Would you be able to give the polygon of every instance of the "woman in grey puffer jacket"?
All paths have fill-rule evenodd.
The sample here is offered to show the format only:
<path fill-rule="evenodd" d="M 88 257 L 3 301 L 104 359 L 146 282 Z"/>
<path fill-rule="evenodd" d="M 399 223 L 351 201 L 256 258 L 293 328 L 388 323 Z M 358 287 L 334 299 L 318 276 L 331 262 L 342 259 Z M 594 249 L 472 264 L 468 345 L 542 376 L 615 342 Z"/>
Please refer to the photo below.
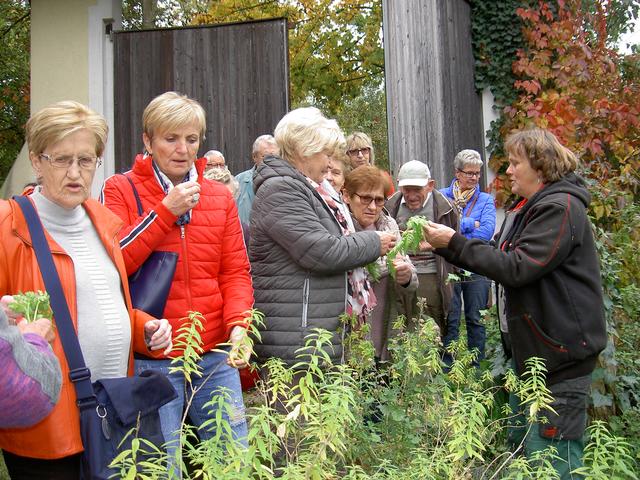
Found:
<path fill-rule="evenodd" d="M 290 365 L 296 362 L 296 350 L 305 345 L 305 338 L 315 328 L 323 328 L 333 333 L 332 348 L 328 353 L 335 363 L 343 360 L 340 315 L 345 312 L 364 318 L 376 303 L 362 266 L 374 261 L 394 246 L 396 237 L 388 233 L 371 231 L 351 233 L 339 206 L 323 181 L 332 155 L 344 146 L 344 137 L 335 120 L 328 120 L 316 108 L 301 108 L 288 113 L 277 125 L 274 135 L 283 157 L 268 157 L 258 166 L 254 178 L 255 199 L 250 220 L 251 237 L 249 251 L 254 286 L 255 308 L 265 313 L 265 326 L 261 328 L 261 341 L 254 349 L 260 363 L 271 357 L 278 357 Z"/>

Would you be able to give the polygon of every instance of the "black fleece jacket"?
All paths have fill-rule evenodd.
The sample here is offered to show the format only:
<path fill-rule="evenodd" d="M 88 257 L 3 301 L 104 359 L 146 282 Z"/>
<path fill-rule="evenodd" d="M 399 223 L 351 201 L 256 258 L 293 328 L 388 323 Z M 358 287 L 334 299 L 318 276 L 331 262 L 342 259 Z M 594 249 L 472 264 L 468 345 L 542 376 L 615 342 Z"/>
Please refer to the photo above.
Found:
<path fill-rule="evenodd" d="M 556 182 L 551 183 L 531 197 L 518 213 L 504 243 L 494 247 L 476 239 L 468 239 L 456 232 L 446 248 L 435 251 L 452 263 L 491 278 L 504 286 L 506 295 L 506 313 L 513 354 L 518 374 L 523 373 L 525 360 L 534 356 L 543 358 L 546 363 L 548 384 L 589 374 L 593 371 L 597 357 L 606 345 L 606 331 L 599 265 L 592 230 L 586 212 L 591 197 L 582 180 L 572 173 Z"/>

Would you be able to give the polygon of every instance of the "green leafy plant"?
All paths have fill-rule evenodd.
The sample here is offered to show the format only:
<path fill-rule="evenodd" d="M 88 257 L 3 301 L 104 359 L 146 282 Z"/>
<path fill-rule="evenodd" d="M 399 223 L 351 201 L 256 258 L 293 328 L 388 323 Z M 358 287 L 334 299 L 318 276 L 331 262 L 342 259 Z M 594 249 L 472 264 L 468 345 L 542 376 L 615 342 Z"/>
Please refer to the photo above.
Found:
<path fill-rule="evenodd" d="M 637 480 L 638 477 L 633 469 L 634 461 L 630 453 L 630 448 L 628 442 L 623 439 L 611 434 L 604 421 L 596 421 L 587 429 L 591 440 L 585 449 L 584 460 L 585 466 L 578 469 L 573 473 L 584 475 L 586 480 L 592 480 L 609 479 L 613 478 L 623 480 Z"/>
<path fill-rule="evenodd" d="M 392 277 L 395 278 L 395 268 L 393 264 L 394 259 L 400 254 L 404 255 L 410 252 L 414 252 L 419 250 L 420 242 L 424 241 L 424 236 L 423 227 L 427 225 L 428 221 L 426 217 L 417 215 L 410 218 L 407 222 L 407 226 L 405 230 L 401 235 L 401 240 L 387 253 L 386 258 L 387 266 Z M 380 277 L 380 271 L 378 263 L 374 262 L 367 265 L 366 268 L 371 277 L 374 281 L 378 281 Z"/>
<path fill-rule="evenodd" d="M 27 322 L 32 322 L 40 318 L 53 319 L 53 314 L 50 305 L 50 298 L 48 293 L 39 290 L 34 292 L 32 291 L 13 295 L 13 301 L 8 307 L 15 312 L 21 314 Z"/>
<path fill-rule="evenodd" d="M 544 381 L 546 373 L 542 359 L 529 359 L 526 374 L 519 377 L 510 369 L 494 377 L 489 369 L 479 371 L 472 367 L 473 353 L 466 351 L 462 343 L 456 346 L 453 365 L 448 373 L 443 372 L 438 329 L 433 321 L 420 315 L 409 320 L 400 317 L 393 322 L 394 334 L 389 342 L 390 361 L 380 364 L 373 363 L 368 329 L 355 329 L 346 335 L 348 362 L 334 366 L 328 353 L 334 336 L 325 330 L 314 329 L 298 351 L 296 364 L 288 368 L 280 359 L 270 359 L 262 366 L 264 375 L 247 408 L 249 430 L 246 449 L 234 440 L 222 412 L 229 407 L 228 394 L 223 391 L 216 392 L 206 408 L 214 408 L 219 413 L 206 424 L 217 432 L 214 438 L 199 443 L 194 427 L 183 426 L 182 453 L 191 470 L 184 470 L 182 478 L 245 480 L 282 478 L 291 480 L 316 479 L 386 480 L 497 479 L 558 479 L 553 463 L 556 453 L 553 448 L 528 457 L 519 455 L 522 445 L 511 448 L 506 441 L 506 430 L 514 420 L 514 414 L 503 401 L 503 391 L 515 393 L 527 408 L 526 428 L 531 428 L 549 408 L 552 399 Z M 635 464 L 625 440 L 592 433 L 584 465 L 593 472 L 610 472 L 609 478 L 635 479 L 621 474 L 634 471 Z M 138 464 L 137 478 L 162 479 L 163 458 L 154 458 L 150 464 Z M 132 478 L 135 455 L 140 456 L 144 446 L 138 444 L 137 451 L 120 457 L 122 478 Z"/>

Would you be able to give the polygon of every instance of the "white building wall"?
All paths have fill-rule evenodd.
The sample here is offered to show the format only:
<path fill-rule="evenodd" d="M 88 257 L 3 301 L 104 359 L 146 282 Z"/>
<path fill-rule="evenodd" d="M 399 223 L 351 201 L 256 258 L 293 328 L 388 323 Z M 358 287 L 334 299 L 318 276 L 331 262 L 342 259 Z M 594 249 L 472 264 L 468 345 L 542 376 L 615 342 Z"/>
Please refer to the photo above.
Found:
<path fill-rule="evenodd" d="M 113 24 L 116 28 L 120 27 L 121 3 L 117 0 L 31 0 L 31 109 L 32 113 L 51 103 L 62 100 L 75 100 L 85 104 L 105 116 L 112 132 L 113 129 L 113 61 L 112 44 L 106 28 L 106 24 Z M 33 180 L 27 149 L 23 147 L 0 192 L 4 199 L 21 191 L 24 185 Z M 113 145 L 110 138 L 105 155 L 104 165 L 97 170 L 92 190 L 95 197 L 98 193 L 106 172 L 113 173 Z"/>
<path fill-rule="evenodd" d="M 483 158 L 484 162 L 484 173 L 488 185 L 493 181 L 496 176 L 494 172 L 488 167 L 489 153 L 488 149 L 489 139 L 487 133 L 490 128 L 491 122 L 499 118 L 498 111 L 494 109 L 494 97 L 489 88 L 485 88 L 482 93 L 483 124 L 485 133 Z M 501 208 L 496 210 L 496 230 L 500 228 L 504 219 L 504 209 Z"/>

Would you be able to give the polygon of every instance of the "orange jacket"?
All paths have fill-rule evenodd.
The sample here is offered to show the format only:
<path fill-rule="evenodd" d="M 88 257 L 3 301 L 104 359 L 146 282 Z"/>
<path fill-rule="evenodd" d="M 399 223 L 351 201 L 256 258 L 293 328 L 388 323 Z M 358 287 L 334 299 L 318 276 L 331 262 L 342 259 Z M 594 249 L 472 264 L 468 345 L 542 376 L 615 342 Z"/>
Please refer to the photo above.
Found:
<path fill-rule="evenodd" d="M 0 429 L 0 448 L 18 455 L 43 459 L 54 459 L 73 455 L 83 450 L 79 428 L 79 412 L 76 406 L 76 391 L 68 376 L 69 370 L 60 340 L 57 335 L 51 347 L 61 363 L 63 382 L 59 401 L 49 416 L 31 428 L 21 429 Z M 45 289 L 25 219 L 17 203 L 12 200 L 0 200 L 0 295 Z M 127 306 L 131 320 L 132 349 L 130 349 L 129 374 L 133 372 L 133 350 L 149 356 L 157 356 L 148 350 L 144 342 L 144 324 L 152 318 L 148 314 L 131 308 L 126 271 L 117 236 L 122 225 L 122 221 L 95 200 L 87 200 L 83 204 L 107 252 L 112 259 L 121 277 Z M 45 232 L 61 282 L 73 322 L 76 327 L 76 291 L 74 270 L 72 260 L 56 242 Z"/>
<path fill-rule="evenodd" d="M 179 254 L 176 270 L 163 316 L 172 324 L 174 338 L 181 325 L 181 320 L 191 311 L 200 312 L 204 317 L 204 329 L 201 333 L 202 347 L 205 352 L 228 340 L 232 328 L 237 325 L 246 327 L 247 312 L 253 307 L 253 291 L 247 255 L 236 205 L 229 190 L 219 182 L 204 179 L 202 175 L 207 159 L 198 159 L 195 163 L 201 188 L 199 202 L 191 211 L 191 221 L 180 228 L 176 223 L 177 218 L 162 204 L 165 194 L 154 174 L 151 157 L 138 155 L 131 171 L 125 174 L 134 182 L 142 204 L 143 214 L 139 216 L 131 183 L 122 175 L 113 175 L 105 181 L 102 194 L 103 203 L 126 223 L 118 235 L 128 274 L 134 273 L 153 251 L 173 251 Z M 170 355 L 177 356 L 180 350 L 174 349 Z"/>

